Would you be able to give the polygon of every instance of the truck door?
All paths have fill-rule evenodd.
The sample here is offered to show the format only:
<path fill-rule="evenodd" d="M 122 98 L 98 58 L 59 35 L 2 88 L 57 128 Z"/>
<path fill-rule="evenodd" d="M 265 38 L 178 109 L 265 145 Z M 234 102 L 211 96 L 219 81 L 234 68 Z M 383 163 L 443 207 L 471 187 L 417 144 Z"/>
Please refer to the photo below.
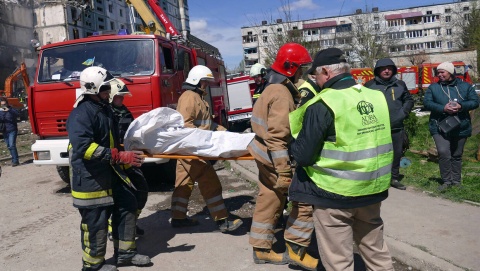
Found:
<path fill-rule="evenodd" d="M 160 95 L 161 101 L 160 106 L 165 107 L 169 107 L 175 109 L 177 105 L 179 96 L 180 96 L 179 90 L 181 89 L 181 83 L 177 77 L 175 73 L 174 64 L 174 49 L 172 45 L 168 43 L 160 43 L 159 46 L 160 68 Z"/>
<path fill-rule="evenodd" d="M 400 79 L 404 81 L 406 85 L 408 90 L 413 94 L 415 94 L 411 92 L 415 92 L 417 87 L 416 80 L 416 73 L 412 72 L 406 72 L 400 74 Z"/>

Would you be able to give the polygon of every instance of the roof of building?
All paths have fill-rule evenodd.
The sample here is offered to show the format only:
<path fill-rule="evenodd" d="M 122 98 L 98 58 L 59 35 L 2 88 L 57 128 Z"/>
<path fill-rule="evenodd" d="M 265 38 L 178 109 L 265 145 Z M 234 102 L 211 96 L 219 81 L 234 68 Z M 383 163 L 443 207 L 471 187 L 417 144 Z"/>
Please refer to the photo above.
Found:
<path fill-rule="evenodd" d="M 309 23 L 303 24 L 303 29 L 320 28 L 325 27 L 336 26 L 337 24 L 338 23 L 334 20 L 330 20 L 332 21 L 317 22 L 313 23 Z"/>
<path fill-rule="evenodd" d="M 387 20 L 400 19 L 416 17 L 420 17 L 423 16 L 423 13 L 419 11 L 415 12 L 409 12 L 405 13 L 391 14 L 385 16 L 386 21 Z"/>

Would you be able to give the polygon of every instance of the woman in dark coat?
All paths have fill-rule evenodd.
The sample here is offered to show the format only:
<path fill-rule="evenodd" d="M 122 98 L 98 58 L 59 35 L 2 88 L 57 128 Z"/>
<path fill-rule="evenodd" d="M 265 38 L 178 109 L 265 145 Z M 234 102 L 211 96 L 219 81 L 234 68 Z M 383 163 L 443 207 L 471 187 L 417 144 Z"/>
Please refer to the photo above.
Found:
<path fill-rule="evenodd" d="M 17 124 L 17 119 L 19 112 L 8 104 L 8 100 L 4 97 L 0 97 L 0 101 L 1 105 L 0 110 L 0 123 L 4 123 L 1 126 L 2 130 L 0 131 L 3 135 L 3 137 L 10 152 L 12 159 L 12 166 L 14 167 L 19 165 L 19 159 L 17 150 L 16 145 L 16 140 L 18 131 Z"/>
<path fill-rule="evenodd" d="M 461 186 L 461 178 L 462 156 L 467 138 L 471 136 L 472 128 L 469 111 L 479 107 L 479 102 L 478 97 L 473 86 L 459 79 L 454 76 L 454 65 L 450 62 L 443 62 L 437 68 L 439 82 L 430 85 L 425 94 L 424 103 L 425 109 L 430 110 L 429 130 L 435 142 L 439 157 L 439 164 L 440 172 L 443 183 L 438 189 L 442 191 L 452 186 Z M 455 115 L 460 119 L 460 125 L 447 133 L 440 130 L 438 124 L 447 117 Z"/>

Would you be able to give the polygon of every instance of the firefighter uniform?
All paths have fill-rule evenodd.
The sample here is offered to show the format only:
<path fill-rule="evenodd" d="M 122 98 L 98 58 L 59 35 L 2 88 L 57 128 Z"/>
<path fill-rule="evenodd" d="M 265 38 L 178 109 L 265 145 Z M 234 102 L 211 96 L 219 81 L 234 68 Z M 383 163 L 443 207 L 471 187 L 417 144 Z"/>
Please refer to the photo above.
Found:
<path fill-rule="evenodd" d="M 136 189 L 134 191 L 137 203 L 136 218 L 138 218 L 142 210 L 145 206 L 148 198 L 148 193 L 149 189 L 148 184 L 141 170 L 138 168 L 127 165 L 123 166 L 125 172 Z M 119 107 L 111 105 L 114 115 L 118 124 L 119 132 L 119 140 L 120 144 L 123 144 L 124 137 L 129 126 L 134 119 L 132 114 L 125 105 Z"/>
<path fill-rule="evenodd" d="M 283 172 L 291 172 L 291 168 L 287 145 L 291 138 L 289 126 L 288 114 L 294 110 L 294 101 L 291 93 L 285 85 L 281 84 L 269 84 L 254 106 L 251 119 L 252 127 L 256 134 L 255 138 L 250 144 L 248 149 L 254 158 L 259 170 L 259 192 L 253 217 L 249 242 L 253 247 L 267 249 L 271 249 L 273 242 L 275 225 L 282 213 L 286 197 L 283 193 L 274 188 L 278 178 L 278 173 Z"/>
<path fill-rule="evenodd" d="M 209 162 L 204 160 L 178 159 L 177 161 L 175 187 L 172 196 L 172 219 L 183 219 L 187 218 L 188 202 L 194 186 L 194 183 L 197 182 L 201 193 L 212 217 L 216 221 L 228 218 L 228 213 L 222 195 L 222 188 L 218 177 L 213 167 Z M 180 112 L 184 119 L 185 127 L 192 128 L 197 128 L 205 130 L 220 131 L 227 129 L 213 122 L 213 119 L 209 111 L 209 106 L 207 102 L 204 98 L 203 92 L 194 86 L 184 83 L 183 88 L 187 90 L 181 95 L 178 102 L 177 111 Z"/>
<path fill-rule="evenodd" d="M 106 251 L 107 225 L 108 218 L 112 215 L 114 245 L 116 255 L 120 258 L 132 258 L 136 253 L 135 236 L 128 230 L 131 226 L 135 227 L 135 219 L 136 203 L 129 188 L 130 180 L 118 165 L 111 165 L 112 158 L 110 149 L 118 147 L 117 134 L 112 114 L 108 106 L 88 100 L 84 100 L 71 113 L 67 121 L 67 127 L 70 143 L 70 160 L 72 171 L 71 187 L 73 199 L 73 205 L 78 208 L 82 217 L 81 228 L 83 259 L 85 270 L 94 270 L 103 264 Z"/>
<path fill-rule="evenodd" d="M 292 201 L 292 208 L 287 221 L 284 236 L 285 240 L 298 245 L 306 249 L 310 244 L 314 228 L 313 221 L 313 205 L 301 202 Z M 299 106 L 300 107 L 319 93 L 320 91 L 319 87 L 310 79 L 308 79 L 299 86 L 300 97 L 301 95 Z M 292 180 L 293 183 L 296 180 Z"/>

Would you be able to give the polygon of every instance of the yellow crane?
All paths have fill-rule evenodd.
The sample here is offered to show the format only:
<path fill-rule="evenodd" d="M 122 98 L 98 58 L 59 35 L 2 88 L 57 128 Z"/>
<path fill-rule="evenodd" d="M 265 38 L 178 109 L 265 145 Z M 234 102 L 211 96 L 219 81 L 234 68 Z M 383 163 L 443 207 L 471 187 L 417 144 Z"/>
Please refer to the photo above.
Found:
<path fill-rule="evenodd" d="M 166 33 L 165 29 L 156 16 L 152 12 L 151 10 L 144 0 L 126 0 L 126 2 L 129 6 L 133 6 L 137 12 L 139 14 L 146 25 L 145 29 L 147 34 L 152 34 L 159 35 L 165 37 Z"/>

